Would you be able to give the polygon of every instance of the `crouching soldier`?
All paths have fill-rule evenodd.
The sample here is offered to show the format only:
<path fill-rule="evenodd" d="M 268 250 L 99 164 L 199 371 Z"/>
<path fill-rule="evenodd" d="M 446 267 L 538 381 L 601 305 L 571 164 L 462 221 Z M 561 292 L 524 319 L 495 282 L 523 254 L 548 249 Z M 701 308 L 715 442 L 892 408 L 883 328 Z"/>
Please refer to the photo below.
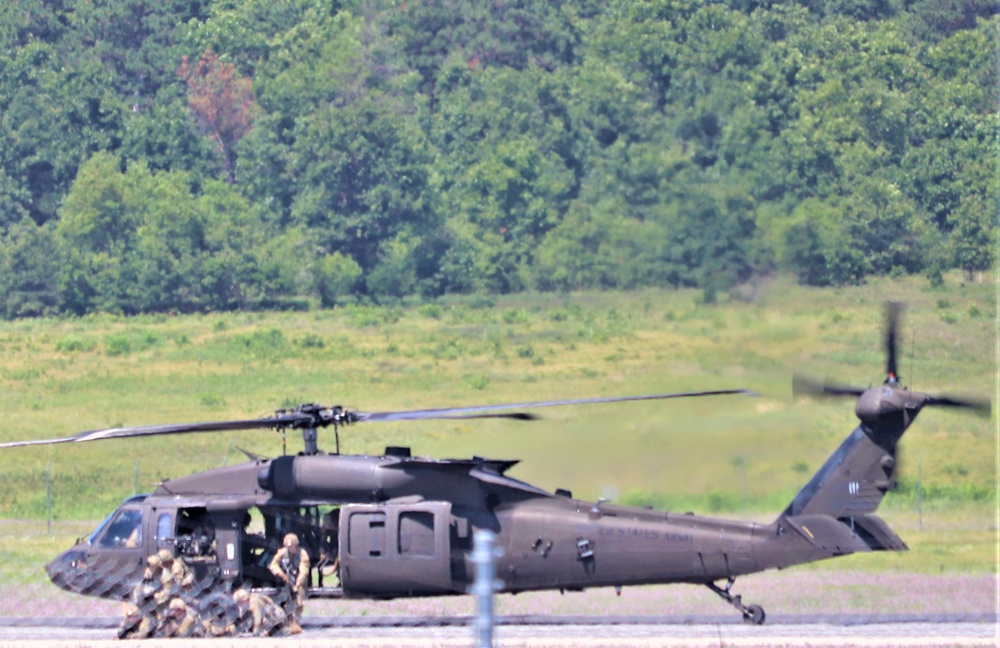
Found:
<path fill-rule="evenodd" d="M 157 631 L 157 635 L 164 638 L 199 638 L 212 635 L 212 633 L 206 633 L 206 625 L 196 611 L 185 603 L 180 597 L 170 600 L 167 611 Z"/>
<path fill-rule="evenodd" d="M 244 589 L 237 589 L 233 595 L 233 599 L 237 606 L 238 616 L 235 622 L 229 629 L 229 634 L 251 634 L 258 637 L 268 636 L 275 637 L 289 635 L 288 618 L 285 612 L 268 596 L 257 592 L 252 593 Z"/>
<path fill-rule="evenodd" d="M 180 597 L 174 597 L 170 602 L 166 613 L 155 631 L 153 636 L 161 638 L 199 638 L 224 636 L 228 634 L 227 629 L 201 617 L 197 610 L 187 604 Z"/>
<path fill-rule="evenodd" d="M 120 639 L 135 639 L 146 638 L 151 634 L 147 631 L 144 637 L 139 635 L 140 627 L 145 616 L 138 606 L 133 603 L 127 603 L 125 609 L 125 615 L 117 630 L 117 637 Z"/>
<path fill-rule="evenodd" d="M 118 634 L 119 638 L 145 639 L 151 637 L 165 615 L 169 601 L 167 595 L 162 586 L 162 563 L 157 554 L 152 554 L 147 559 L 147 566 L 142 579 L 136 585 L 133 590 L 131 603 L 127 607 L 125 618 L 119 628 Z"/>

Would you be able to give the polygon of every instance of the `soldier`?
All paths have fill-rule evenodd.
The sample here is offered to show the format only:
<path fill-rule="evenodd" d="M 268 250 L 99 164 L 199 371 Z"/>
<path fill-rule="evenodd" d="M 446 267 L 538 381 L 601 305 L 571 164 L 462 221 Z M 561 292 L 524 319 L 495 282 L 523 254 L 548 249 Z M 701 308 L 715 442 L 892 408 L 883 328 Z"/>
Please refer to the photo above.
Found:
<path fill-rule="evenodd" d="M 269 565 L 270 572 L 288 586 L 288 600 L 286 608 L 286 613 L 289 619 L 288 626 L 290 633 L 297 634 L 301 632 L 300 620 L 306 593 L 306 586 L 310 572 L 310 560 L 307 552 L 300 548 L 298 536 L 294 533 L 288 533 L 284 538 L 283 547 L 278 550 Z"/>
<path fill-rule="evenodd" d="M 194 583 L 194 576 L 182 559 L 176 558 L 173 550 L 165 548 L 159 551 L 157 555 L 162 564 L 161 581 L 168 595 L 175 595 L 183 592 L 189 595 Z"/>
<path fill-rule="evenodd" d="M 126 638 L 121 634 L 125 634 L 130 638 L 142 639 L 150 637 L 156 629 L 163 617 L 169 601 L 169 594 L 163 586 L 162 578 L 163 566 L 158 554 L 153 554 L 147 557 L 147 566 L 142 579 L 136 584 L 132 594 L 132 607 L 134 611 L 130 610 L 119 629 L 119 638 Z M 136 623 L 130 623 L 130 618 L 138 613 L 138 620 L 132 619 Z"/>
<path fill-rule="evenodd" d="M 181 598 L 177 597 L 170 600 L 167 611 L 156 633 L 163 638 L 199 638 L 205 636 L 205 625 L 196 611 L 188 606 Z"/>
<path fill-rule="evenodd" d="M 137 639 L 146 638 L 150 635 L 142 636 L 139 635 L 140 628 L 145 617 L 139 607 L 133 603 L 128 603 L 125 607 L 125 616 L 118 628 L 116 636 L 120 639 Z"/>
<path fill-rule="evenodd" d="M 248 632 L 255 636 L 283 636 L 290 633 L 288 626 L 288 618 L 284 611 L 270 597 L 256 592 L 252 593 L 242 588 L 236 590 L 233 595 L 233 599 L 237 606 L 238 612 L 238 618 L 230 628 L 232 634 Z"/>
<path fill-rule="evenodd" d="M 154 596 L 161 586 L 160 572 L 162 569 L 162 564 L 157 555 L 154 554 L 147 557 L 147 567 L 144 571 L 142 579 L 135 586 L 132 593 L 132 603 L 139 608 L 143 608 L 149 603 L 153 601 Z"/>

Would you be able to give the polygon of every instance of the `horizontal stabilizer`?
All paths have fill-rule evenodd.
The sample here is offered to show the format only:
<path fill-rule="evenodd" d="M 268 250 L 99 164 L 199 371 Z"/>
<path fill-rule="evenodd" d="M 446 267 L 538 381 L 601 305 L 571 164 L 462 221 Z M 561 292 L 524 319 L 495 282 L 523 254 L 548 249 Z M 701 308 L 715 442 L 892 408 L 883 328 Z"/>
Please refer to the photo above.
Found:
<path fill-rule="evenodd" d="M 827 515 L 799 515 L 785 518 L 786 522 L 813 545 L 832 556 L 843 555 L 861 551 L 870 551 L 869 546 L 846 525 L 839 520 Z"/>
<path fill-rule="evenodd" d="M 866 515 L 840 521 L 848 525 L 853 522 L 855 533 L 868 544 L 871 550 L 876 551 L 884 550 L 889 551 L 907 551 L 908 547 L 896 533 L 892 531 L 884 520 L 874 515 Z"/>
<path fill-rule="evenodd" d="M 886 550 L 895 551 L 908 550 L 907 546 L 888 526 L 882 519 L 872 515 L 838 519 L 828 515 L 814 514 L 787 517 L 783 520 L 811 544 L 832 556 L 861 552 Z"/>

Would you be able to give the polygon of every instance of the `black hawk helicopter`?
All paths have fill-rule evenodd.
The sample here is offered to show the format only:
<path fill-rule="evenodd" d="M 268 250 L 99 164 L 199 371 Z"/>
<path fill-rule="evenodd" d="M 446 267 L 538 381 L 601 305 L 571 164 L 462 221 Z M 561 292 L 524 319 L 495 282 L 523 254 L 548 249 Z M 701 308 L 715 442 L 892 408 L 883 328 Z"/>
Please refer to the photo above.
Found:
<path fill-rule="evenodd" d="M 766 619 L 762 606 L 744 603 L 731 589 L 737 576 L 859 552 L 908 549 L 904 543 L 875 512 L 886 492 L 895 489 L 896 445 L 924 405 L 968 408 L 989 415 L 991 403 L 922 394 L 901 386 L 895 361 L 899 305 L 890 305 L 886 330 L 887 374 L 884 384 L 866 389 L 831 385 L 796 376 L 795 393 L 856 397 L 857 427 L 773 522 L 766 524 L 575 500 L 567 490 L 551 493 L 504 474 L 518 461 L 485 459 L 435 460 L 413 456 L 407 447 L 388 447 L 382 456 L 341 455 L 339 451 L 339 428 L 354 423 L 432 419 L 501 418 L 532 420 L 536 416 L 515 410 L 599 403 L 729 395 L 750 392 L 734 390 L 581 399 L 375 413 L 312 405 L 279 410 L 272 416 L 258 419 L 116 428 L 84 432 L 71 437 L 0 444 L 0 448 L 186 433 L 271 428 L 301 430 L 305 449 L 298 455 L 264 459 L 247 452 L 250 461 L 162 482 L 154 492 L 126 499 L 94 532 L 45 566 L 52 583 L 76 593 L 125 601 L 142 576 L 147 556 L 165 548 L 174 549 L 206 586 L 201 594 L 207 600 L 238 585 L 274 591 L 280 584 L 267 567 L 286 533 L 294 532 L 318 569 L 308 588 L 308 597 L 383 599 L 465 594 L 473 579 L 472 538 L 477 529 L 492 529 L 503 552 L 496 565 L 503 592 L 681 583 L 703 584 L 739 610 L 746 622 L 760 624 Z M 317 448 L 317 430 L 329 427 L 335 431 L 336 452 L 328 455 Z M 323 575 L 335 564 L 340 584 L 324 586 Z M 263 522 L 263 529 L 250 529 L 251 513 Z"/>

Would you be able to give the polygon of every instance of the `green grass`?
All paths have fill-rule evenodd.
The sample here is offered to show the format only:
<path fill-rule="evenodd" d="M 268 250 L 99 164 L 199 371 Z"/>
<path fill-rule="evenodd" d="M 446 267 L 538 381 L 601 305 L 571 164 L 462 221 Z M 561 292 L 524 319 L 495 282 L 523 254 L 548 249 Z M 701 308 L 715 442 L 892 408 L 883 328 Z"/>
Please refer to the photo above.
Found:
<path fill-rule="evenodd" d="M 13 585 L 25 585 L 45 582 L 47 579 L 42 566 L 61 552 L 73 545 L 76 539 L 91 533 L 97 524 L 79 521 L 55 523 L 49 528 L 45 521 L 0 520 L 0 568 L 7 583 Z"/>
<path fill-rule="evenodd" d="M 5 440 L 57 437 L 106 426 L 255 417 L 301 402 L 333 403 L 371 411 L 742 387 L 760 392 L 757 398 L 730 397 L 548 409 L 542 422 L 448 421 L 358 425 L 341 432 L 344 452 L 377 453 L 386 445 L 411 445 L 416 453 L 436 457 L 481 456 L 524 459 L 510 474 L 550 490 L 563 486 L 583 498 L 603 497 L 670 508 L 772 519 L 856 424 L 851 401 L 792 402 L 790 374 L 797 371 L 864 386 L 883 380 L 882 305 L 887 298 L 907 302 L 899 359 L 904 383 L 923 392 L 988 396 L 996 392 L 997 284 L 963 284 L 957 274 L 933 291 L 920 279 L 886 280 L 852 288 L 805 289 L 780 280 L 765 288 L 754 303 L 730 298 L 705 306 L 696 290 L 446 299 L 412 307 L 353 306 L 325 311 L 29 320 L 0 323 L 0 406 Z M 50 465 L 53 516 L 56 521 L 100 519 L 127 495 L 151 490 L 159 480 L 245 459 L 236 446 L 272 456 L 280 453 L 280 436 L 259 431 L 12 449 L 0 454 L 0 518 L 45 520 L 45 465 Z M 902 491 L 887 497 L 885 509 L 902 514 L 915 511 L 914 484 L 919 463 L 925 506 L 975 510 L 996 500 L 997 421 L 939 409 L 924 411 L 903 442 Z M 332 449 L 333 439 L 321 436 L 320 446 Z M 996 539 L 995 526 L 978 531 Z M 302 442 L 290 436 L 290 451 Z"/>
<path fill-rule="evenodd" d="M 956 394 L 995 394 L 996 286 L 959 286 L 953 280 L 945 293 L 926 292 L 915 282 L 888 282 L 850 289 L 813 291 L 777 284 L 756 304 L 728 302 L 705 308 L 694 291 L 498 298 L 492 308 L 456 299 L 403 311 L 351 309 L 291 314 L 230 314 L 199 317 L 25 321 L 0 325 L 0 396 L 7 438 L 41 438 L 109 425 L 248 417 L 304 401 L 336 402 L 367 410 L 393 409 L 744 386 L 761 392 L 761 397 L 562 408 L 545 411 L 543 423 L 437 422 L 359 426 L 344 431 L 345 451 L 378 453 L 385 444 L 410 444 L 418 453 L 441 457 L 479 455 L 525 459 L 511 474 L 548 488 L 566 487 L 585 498 L 604 498 L 770 521 L 856 424 L 851 402 L 792 402 L 789 376 L 794 370 L 864 385 L 882 380 L 881 303 L 887 296 L 909 302 L 900 357 L 904 381 L 915 389 Z M 0 466 L 0 515 L 12 519 L 0 525 L 0 570 L 12 584 L 47 587 L 41 565 L 93 528 L 97 520 L 135 490 L 148 491 L 162 478 L 242 460 L 236 445 L 267 454 L 280 453 L 279 436 L 265 431 L 7 451 Z M 880 513 L 912 549 L 907 552 L 858 555 L 797 568 L 808 573 L 845 569 L 863 572 L 997 573 L 996 422 L 941 410 L 927 410 L 902 445 L 901 490 L 888 496 Z M 52 534 L 45 533 L 45 465 L 50 462 L 55 521 Z M 919 464 L 924 498 L 918 519 L 914 485 Z M 108 339 L 128 340 L 128 353 L 107 353 Z M 942 318 L 941 298 L 956 318 Z"/>

